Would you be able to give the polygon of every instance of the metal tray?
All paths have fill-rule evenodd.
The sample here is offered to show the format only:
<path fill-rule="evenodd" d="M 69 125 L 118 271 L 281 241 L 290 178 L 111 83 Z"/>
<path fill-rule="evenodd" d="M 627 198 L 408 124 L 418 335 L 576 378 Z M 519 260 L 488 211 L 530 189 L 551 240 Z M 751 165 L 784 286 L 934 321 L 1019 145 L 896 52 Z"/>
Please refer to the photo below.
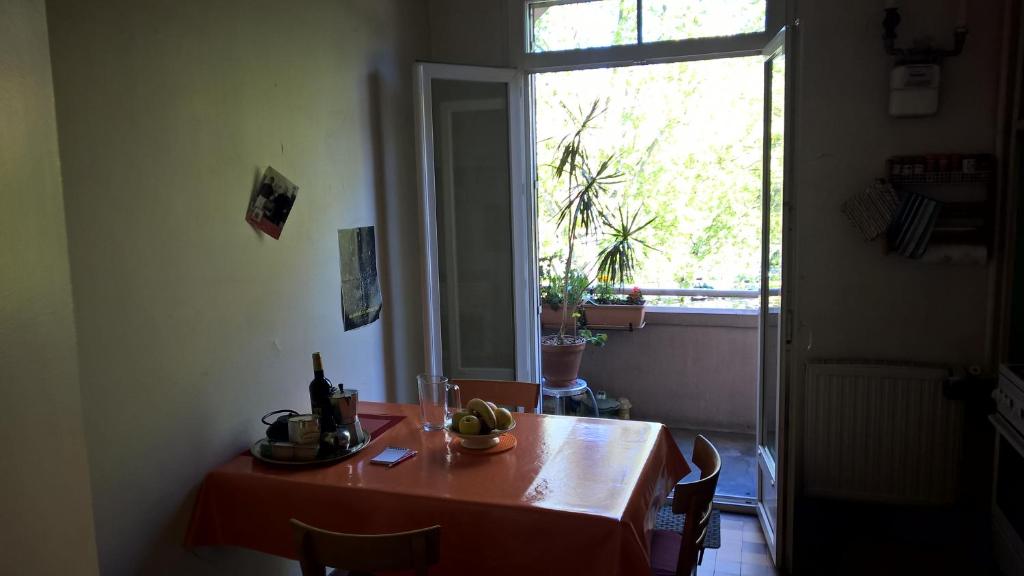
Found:
<path fill-rule="evenodd" d="M 262 438 L 253 443 L 250 449 L 251 454 L 258 460 L 265 463 L 277 466 L 296 467 L 311 467 L 329 465 L 345 459 L 357 453 L 367 446 L 373 438 L 369 432 L 365 432 L 365 439 L 361 444 L 351 447 L 346 450 L 326 458 L 319 458 L 307 461 L 283 460 L 278 460 L 262 456 L 260 453 L 260 446 L 269 442 L 267 438 Z"/>

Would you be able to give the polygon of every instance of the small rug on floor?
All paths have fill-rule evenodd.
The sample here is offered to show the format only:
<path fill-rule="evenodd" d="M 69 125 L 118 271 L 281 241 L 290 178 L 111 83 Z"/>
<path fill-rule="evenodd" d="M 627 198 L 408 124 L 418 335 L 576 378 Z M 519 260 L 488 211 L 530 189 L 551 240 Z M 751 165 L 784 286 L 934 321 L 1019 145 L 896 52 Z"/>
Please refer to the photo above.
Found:
<path fill-rule="evenodd" d="M 658 513 L 655 528 L 659 530 L 669 530 L 677 532 L 681 532 L 684 524 L 685 514 L 677 515 L 673 514 L 670 504 L 661 508 Z M 721 537 L 720 530 L 721 522 L 719 510 L 713 508 L 708 525 L 708 531 L 704 543 L 704 547 L 708 549 L 718 549 L 721 545 Z"/>

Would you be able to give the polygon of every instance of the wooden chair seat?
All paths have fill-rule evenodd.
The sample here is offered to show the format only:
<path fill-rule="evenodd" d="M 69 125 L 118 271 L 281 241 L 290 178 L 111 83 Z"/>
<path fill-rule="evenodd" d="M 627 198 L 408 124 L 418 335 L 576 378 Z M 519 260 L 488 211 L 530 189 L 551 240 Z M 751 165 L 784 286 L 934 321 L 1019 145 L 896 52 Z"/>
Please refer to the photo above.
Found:
<path fill-rule="evenodd" d="M 671 530 L 655 530 L 652 535 L 651 550 L 651 564 L 653 576 L 676 576 L 676 569 L 679 558 L 679 553 L 682 543 L 682 534 Z"/>

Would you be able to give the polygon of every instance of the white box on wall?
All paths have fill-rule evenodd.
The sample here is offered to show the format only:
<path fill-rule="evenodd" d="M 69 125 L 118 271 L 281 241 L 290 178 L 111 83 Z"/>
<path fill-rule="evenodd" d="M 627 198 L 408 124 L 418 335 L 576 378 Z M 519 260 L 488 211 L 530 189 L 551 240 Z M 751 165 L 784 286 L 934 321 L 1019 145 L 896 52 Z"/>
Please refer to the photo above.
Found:
<path fill-rule="evenodd" d="M 892 117 L 916 117 L 933 115 L 938 112 L 939 104 L 939 90 L 941 75 L 940 65 L 935 64 L 914 64 L 895 66 L 890 74 L 890 97 L 889 112 Z"/>

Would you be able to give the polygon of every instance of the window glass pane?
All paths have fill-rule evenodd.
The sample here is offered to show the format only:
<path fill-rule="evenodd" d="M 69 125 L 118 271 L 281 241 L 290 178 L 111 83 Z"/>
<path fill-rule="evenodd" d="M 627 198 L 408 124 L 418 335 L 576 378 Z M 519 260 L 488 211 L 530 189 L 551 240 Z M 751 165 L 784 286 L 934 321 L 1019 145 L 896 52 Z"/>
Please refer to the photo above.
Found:
<path fill-rule="evenodd" d="M 643 41 L 650 42 L 709 37 L 761 32 L 765 30 L 766 8 L 766 0 L 643 0 Z"/>
<path fill-rule="evenodd" d="M 771 91 L 770 132 L 769 199 L 768 262 L 767 274 L 769 289 L 773 291 L 780 291 L 782 284 L 782 232 L 784 176 L 785 76 L 785 54 L 775 57 L 771 64 Z M 769 295 L 769 307 L 776 308 L 781 307 L 781 296 L 778 292 Z"/>
<path fill-rule="evenodd" d="M 566 254 L 565 226 L 557 226 L 559 212 L 570 192 L 555 172 L 560 145 L 597 100 L 600 112 L 582 137 L 589 164 L 583 169 L 594 170 L 611 157 L 611 171 L 622 175 L 600 194 L 599 201 L 612 227 L 620 225 L 623 212 L 629 220 L 638 209 L 637 225 L 655 217 L 655 221 L 636 235 L 635 276 L 631 285 L 654 288 L 743 291 L 747 298 L 699 296 L 649 296 L 651 304 L 715 308 L 758 308 L 761 273 L 762 175 L 764 120 L 764 70 L 761 56 L 702 61 L 547 73 L 535 76 L 539 256 L 547 259 L 544 269 L 560 268 Z M 573 265 L 595 279 L 598 256 L 613 238 L 604 222 L 594 233 L 576 243 Z"/>
<path fill-rule="evenodd" d="M 530 52 L 540 52 L 610 46 L 637 43 L 637 17 L 635 0 L 593 0 L 578 3 L 560 4 L 542 2 L 531 4 L 529 11 L 532 30 Z"/>
<path fill-rule="evenodd" d="M 783 230 L 785 111 L 785 54 L 780 54 L 769 61 L 770 71 L 770 109 L 766 120 L 769 124 L 769 153 L 767 201 L 765 207 L 768 214 L 764 248 L 767 258 L 767 268 L 764 272 L 769 294 L 764 319 L 768 325 L 763 328 L 764 339 L 762 387 L 762 442 L 773 460 L 777 462 L 777 429 L 779 373 L 778 361 L 782 338 L 780 318 L 783 275 Z"/>
<path fill-rule="evenodd" d="M 512 306 L 495 306 L 495 302 L 513 302 L 512 215 L 510 184 L 507 84 L 497 82 L 478 82 L 434 79 L 432 83 L 436 220 L 443 366 L 445 375 L 458 378 L 515 379 L 515 325 Z"/>

